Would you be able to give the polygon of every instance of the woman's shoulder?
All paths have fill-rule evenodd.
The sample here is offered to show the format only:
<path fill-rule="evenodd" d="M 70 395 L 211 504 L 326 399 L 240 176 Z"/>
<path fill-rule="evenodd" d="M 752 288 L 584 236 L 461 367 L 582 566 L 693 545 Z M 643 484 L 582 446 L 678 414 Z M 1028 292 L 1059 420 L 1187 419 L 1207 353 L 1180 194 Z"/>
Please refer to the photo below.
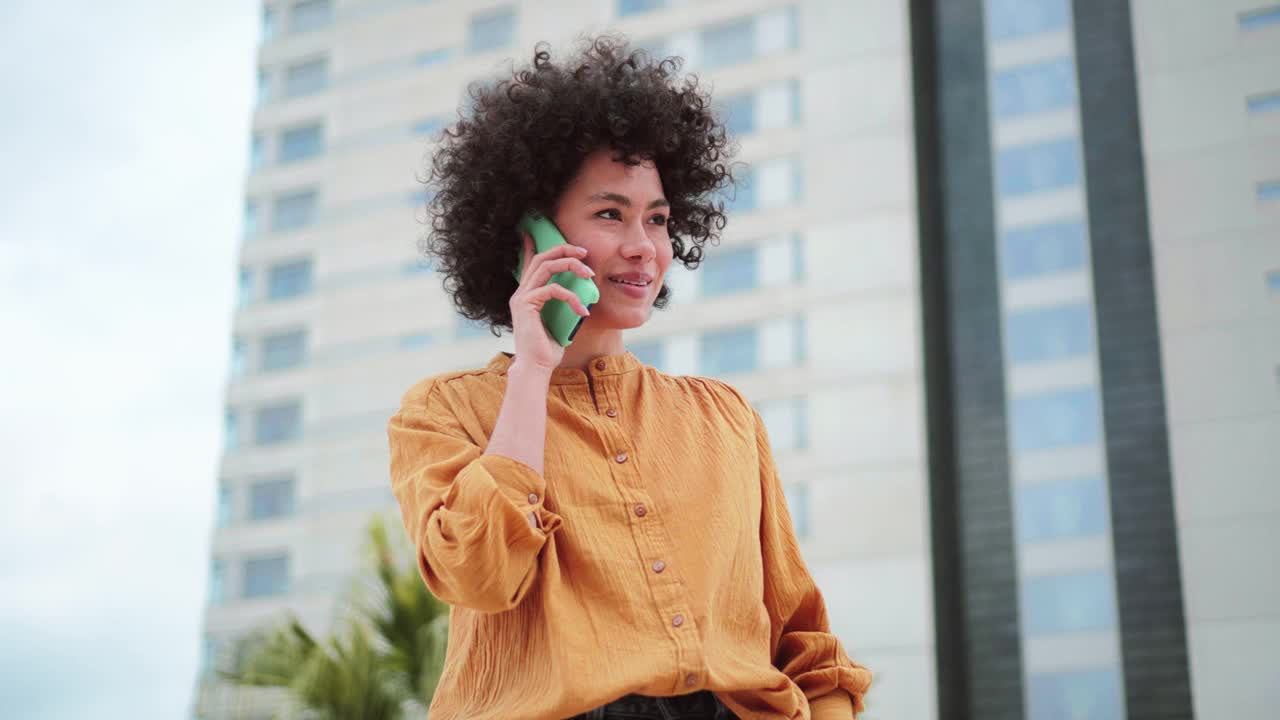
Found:
<path fill-rule="evenodd" d="M 673 376 L 663 374 L 662 377 L 667 380 L 675 393 L 689 396 L 699 406 L 718 410 L 717 417 L 735 424 L 754 424 L 755 408 L 740 391 L 731 384 L 718 378 L 690 375 Z"/>
<path fill-rule="evenodd" d="M 446 410 L 451 404 L 451 399 L 459 392 L 465 393 L 467 385 L 477 382 L 488 384 L 494 380 L 494 372 L 490 367 L 457 369 L 432 374 L 417 381 L 402 393 L 400 403 L 401 409 L 424 411 Z"/>

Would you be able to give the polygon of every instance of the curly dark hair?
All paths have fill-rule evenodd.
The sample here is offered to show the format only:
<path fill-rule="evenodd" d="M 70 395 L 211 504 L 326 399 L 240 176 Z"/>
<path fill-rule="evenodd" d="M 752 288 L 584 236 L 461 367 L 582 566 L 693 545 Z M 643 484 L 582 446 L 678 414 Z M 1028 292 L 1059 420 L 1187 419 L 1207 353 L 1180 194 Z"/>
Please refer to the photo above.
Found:
<path fill-rule="evenodd" d="M 558 64 L 552 61 L 548 43 L 536 44 L 532 64 L 494 82 L 473 84 L 467 89 L 471 107 L 461 109 L 458 122 L 442 131 L 427 177 L 429 232 L 418 244 L 443 276 L 444 287 L 463 317 L 488 324 L 493 335 L 512 328 L 509 300 L 517 287 L 515 271 L 521 239 L 514 228 L 520 217 L 531 209 L 552 217 L 557 200 L 588 154 L 603 147 L 615 150 L 615 159 L 631 164 L 654 161 L 670 208 L 668 230 L 675 258 L 691 270 L 700 264 L 706 242 L 716 244 L 727 220 L 720 191 L 734 184 L 728 161 L 736 151 L 705 90 L 699 88 L 697 75 L 676 78 L 683 61 L 680 57 L 654 58 L 644 49 L 632 49 L 625 38 L 613 34 L 583 39 L 576 55 Z M 654 307 L 665 308 L 671 291 L 664 283 Z"/>

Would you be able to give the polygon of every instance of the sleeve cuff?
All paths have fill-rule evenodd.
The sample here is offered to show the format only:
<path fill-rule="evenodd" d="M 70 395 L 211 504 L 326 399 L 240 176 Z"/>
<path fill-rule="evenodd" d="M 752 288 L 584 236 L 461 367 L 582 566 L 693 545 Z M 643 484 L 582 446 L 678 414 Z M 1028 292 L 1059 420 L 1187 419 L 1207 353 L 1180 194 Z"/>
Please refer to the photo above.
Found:
<path fill-rule="evenodd" d="M 489 504 L 496 492 L 511 509 L 510 515 L 521 517 L 522 524 L 545 536 L 553 532 L 560 523 L 560 517 L 545 508 L 545 479 L 533 468 L 522 462 L 502 455 L 482 454 L 463 471 L 451 486 L 445 499 L 446 504 L 462 514 L 477 517 L 489 517 Z M 531 513 L 536 520 L 536 527 L 530 518 Z"/>
<path fill-rule="evenodd" d="M 811 720 L 851 720 L 854 716 L 854 706 L 851 696 L 845 691 L 841 689 L 836 689 L 826 695 L 809 700 Z"/>

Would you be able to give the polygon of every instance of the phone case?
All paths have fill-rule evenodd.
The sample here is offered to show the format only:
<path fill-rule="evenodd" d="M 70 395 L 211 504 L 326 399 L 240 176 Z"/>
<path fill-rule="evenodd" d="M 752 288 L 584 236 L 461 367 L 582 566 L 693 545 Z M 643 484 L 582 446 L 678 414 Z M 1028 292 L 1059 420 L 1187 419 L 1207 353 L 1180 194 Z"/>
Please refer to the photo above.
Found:
<path fill-rule="evenodd" d="M 541 313 L 543 323 L 550 335 L 563 347 L 569 347 L 584 318 L 577 314 L 570 304 L 556 297 L 544 304 Z M 541 253 L 567 242 L 551 220 L 537 213 L 529 213 L 521 219 L 517 229 L 529 233 L 533 239 L 536 253 Z M 591 279 L 578 276 L 569 270 L 551 275 L 550 281 L 562 285 L 575 294 L 588 309 L 599 300 L 599 289 Z M 518 282 L 522 272 L 523 257 L 518 260 L 515 276 Z"/>

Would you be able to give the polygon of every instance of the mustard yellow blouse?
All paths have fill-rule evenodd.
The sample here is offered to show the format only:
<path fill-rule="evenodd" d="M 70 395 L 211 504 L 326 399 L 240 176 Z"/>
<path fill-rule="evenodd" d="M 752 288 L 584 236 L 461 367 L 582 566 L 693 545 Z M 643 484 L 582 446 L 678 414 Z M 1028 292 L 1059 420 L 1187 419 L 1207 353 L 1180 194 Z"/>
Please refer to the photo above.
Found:
<path fill-rule="evenodd" d="M 499 352 L 485 368 L 435 375 L 412 386 L 388 425 L 391 482 L 407 531 L 417 546 L 420 572 L 431 592 L 452 606 L 446 667 L 430 709 L 431 720 L 562 720 L 630 693 L 666 696 L 709 689 L 742 719 L 847 720 L 860 711 L 872 673 L 851 661 L 830 628 L 823 598 L 802 560 L 761 417 L 736 389 L 717 379 L 665 375 L 628 353 L 596 358 L 586 370 L 555 369 L 550 388 L 544 474 L 508 457 L 482 454 L 501 408 L 511 355 Z"/>

